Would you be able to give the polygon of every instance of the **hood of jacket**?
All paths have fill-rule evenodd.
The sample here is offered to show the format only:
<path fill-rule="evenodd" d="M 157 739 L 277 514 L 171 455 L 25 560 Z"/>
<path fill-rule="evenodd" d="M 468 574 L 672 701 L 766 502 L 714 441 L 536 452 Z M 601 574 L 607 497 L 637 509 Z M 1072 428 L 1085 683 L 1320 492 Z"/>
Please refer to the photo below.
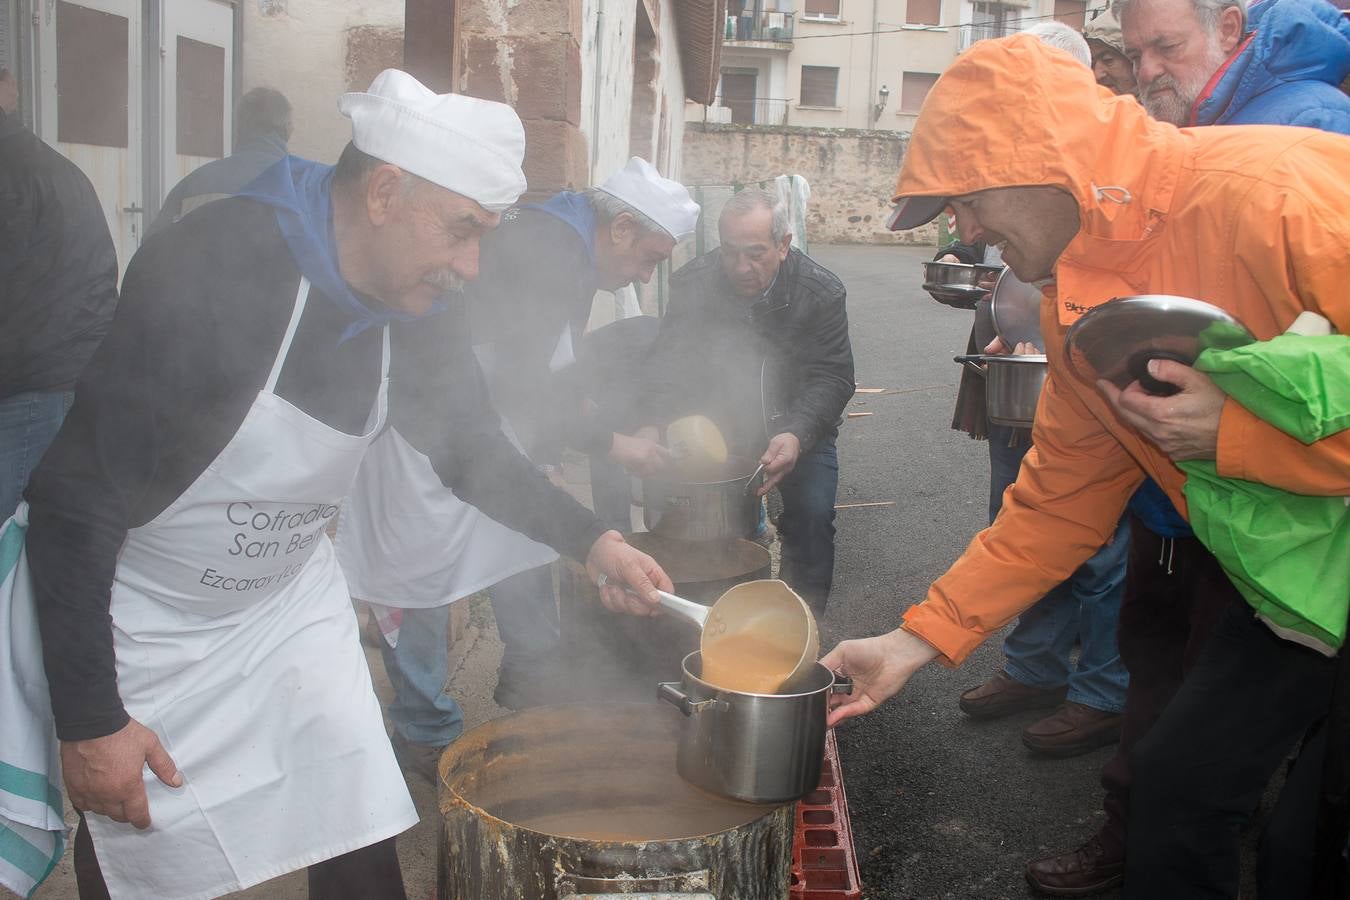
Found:
<path fill-rule="evenodd" d="M 1327 0 L 1262 0 L 1249 8 L 1249 35 L 1207 85 L 1192 111 L 1191 125 L 1230 124 L 1293 124 L 1339 131 L 1350 131 L 1350 100 L 1338 88 L 1350 72 L 1350 22 Z"/>
<path fill-rule="evenodd" d="M 904 196 L 954 197 L 995 188 L 1054 185 L 1074 196 L 1080 211 L 1080 231 L 1061 257 L 1092 268 L 1130 269 L 1155 237 L 1172 204 L 1183 162 L 1192 151 L 1189 134 L 1151 118 L 1133 97 L 1119 96 L 1096 84 L 1091 71 L 1067 55 L 1030 36 L 1018 35 L 1003 39 L 980 41 L 948 68 L 930 92 L 914 128 L 897 183 L 896 200 Z M 1018 97 L 1017 103 L 998 103 L 1005 97 Z"/>

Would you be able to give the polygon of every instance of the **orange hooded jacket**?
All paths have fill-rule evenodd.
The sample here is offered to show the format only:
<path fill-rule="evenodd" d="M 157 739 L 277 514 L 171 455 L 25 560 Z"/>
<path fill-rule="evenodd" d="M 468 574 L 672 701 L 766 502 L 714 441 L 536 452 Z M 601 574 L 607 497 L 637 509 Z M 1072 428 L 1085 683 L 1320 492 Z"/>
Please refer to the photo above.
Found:
<path fill-rule="evenodd" d="M 1079 62 L 1027 35 L 979 43 L 956 61 L 935 85 L 920 112 L 897 184 L 896 196 L 953 197 L 998 187 L 1052 185 L 1068 191 L 1078 202 L 1081 230 L 1058 259 L 1055 282 L 1044 291 L 1041 320 L 1050 369 L 1033 428 L 1033 444 L 994 524 L 977 535 L 960 559 L 933 584 L 925 601 L 907 610 L 903 626 L 938 649 L 947 663 L 959 663 L 985 638 L 1066 578 L 1110 537 L 1132 492 L 1148 474 L 1185 514 L 1184 475 L 1161 450 L 1118 418 L 1094 385 L 1078 381 L 1065 366 L 1064 339 L 1069 325 L 1089 309 L 1120 295 L 1163 293 L 1199 298 L 1229 311 L 1262 341 L 1283 332 L 1303 309 L 1319 312 L 1344 334 L 1350 332 L 1350 137 L 1276 126 L 1229 126 L 1181 130 L 1151 118 L 1133 98 L 1112 96 Z M 1222 411 L 1216 463 L 1220 474 L 1314 495 L 1350 495 L 1350 431 L 1305 446 L 1228 399 Z"/>

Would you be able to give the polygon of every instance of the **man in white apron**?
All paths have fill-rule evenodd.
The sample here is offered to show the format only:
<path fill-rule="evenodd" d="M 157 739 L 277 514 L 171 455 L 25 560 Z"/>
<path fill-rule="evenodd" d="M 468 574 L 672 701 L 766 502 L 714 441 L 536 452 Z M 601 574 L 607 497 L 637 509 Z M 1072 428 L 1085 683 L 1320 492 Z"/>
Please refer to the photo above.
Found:
<path fill-rule="evenodd" d="M 509 107 L 457 95 L 436 95 L 405 73 L 388 69 L 363 93 L 344 95 L 339 108 L 353 120 L 353 139 L 335 169 L 287 156 L 238 196 L 205 205 L 146 242 L 129 266 L 113 328 L 77 388 L 75 407 L 26 494 L 31 510 L 26 550 L 66 788 L 82 817 L 75 862 L 82 898 L 212 898 L 308 865 L 313 898 L 403 898 L 392 838 L 417 820 L 390 746 L 357 637 L 346 584 L 325 531 L 373 439 L 385 425 L 392 331 L 447 307 L 446 294 L 476 275 L 479 239 L 523 190 L 523 127 Z M 453 410 L 420 424 L 415 439 L 447 486 L 515 529 L 585 561 L 592 576 L 618 577 L 644 597 L 670 582 L 657 566 L 538 474 L 498 431 L 479 422 L 458 428 Z M 652 604 L 606 588 L 605 605 L 645 613 Z"/>
<path fill-rule="evenodd" d="M 410 420 L 425 420 L 426 412 L 396 379 L 391 417 L 398 434 L 383 436 L 364 465 L 339 523 L 337 550 L 356 597 L 380 603 L 382 623 L 398 615 L 398 634 L 386 625 L 380 648 L 397 696 L 389 708 L 395 747 L 405 765 L 433 779 L 435 761 L 463 727 L 456 700 L 445 693 L 448 604 L 469 592 L 488 588 L 504 649 L 494 698 L 510 709 L 567 698 L 568 680 L 560 677 L 559 620 L 550 552 L 447 496 L 428 462 L 402 438 Z M 548 472 L 558 465 L 564 446 L 605 457 L 638 471 L 665 452 L 658 444 L 617 433 L 611 416 L 582 417 L 574 360 L 598 290 L 613 291 L 651 278 L 655 268 L 695 226 L 700 209 L 680 183 L 662 176 L 647 162 L 636 157 L 600 185 L 581 193 L 564 191 L 539 204 L 524 204 L 503 214 L 501 226 L 483 240 L 479 277 L 464 291 L 477 355 L 494 404 L 531 460 Z M 420 386 L 440 377 L 449 358 L 442 347 L 457 341 L 455 316 L 444 316 L 400 341 L 417 368 L 410 382 Z M 466 379 L 459 380 L 447 393 L 464 393 Z"/>

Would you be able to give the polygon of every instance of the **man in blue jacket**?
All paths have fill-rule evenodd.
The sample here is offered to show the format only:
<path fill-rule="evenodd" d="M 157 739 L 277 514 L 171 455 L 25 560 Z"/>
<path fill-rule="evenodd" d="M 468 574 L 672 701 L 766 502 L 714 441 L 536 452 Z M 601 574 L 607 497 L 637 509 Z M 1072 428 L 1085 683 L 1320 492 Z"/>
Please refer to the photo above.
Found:
<path fill-rule="evenodd" d="M 1259 124 L 1294 125 L 1350 134 L 1350 99 L 1338 87 L 1350 72 L 1350 25 L 1327 0 L 1262 0 L 1245 9 L 1243 0 L 1119 0 L 1112 6 L 1121 23 L 1126 53 L 1135 66 L 1139 100 L 1153 116 L 1180 126 Z M 1130 797 L 1130 756 L 1180 685 L 1222 609 L 1221 596 L 1212 587 L 1223 574 L 1160 489 L 1147 481 L 1131 501 L 1131 555 L 1118 632 L 1119 650 L 1130 676 L 1119 749 L 1103 770 L 1105 822 L 1091 838 L 1072 852 L 1030 861 L 1025 874 L 1033 889 L 1052 896 L 1081 896 L 1115 886 L 1124 878 L 1127 807 L 1141 798 Z M 1308 803 L 1282 803 L 1266 830 L 1258 873 L 1262 896 L 1312 897 L 1313 813 Z M 1286 798 L 1315 796 L 1326 742 L 1326 729 L 1310 737 L 1289 784 L 1312 789 L 1286 789 Z M 1129 834 L 1129 843 L 1168 840 L 1168 835 Z"/>

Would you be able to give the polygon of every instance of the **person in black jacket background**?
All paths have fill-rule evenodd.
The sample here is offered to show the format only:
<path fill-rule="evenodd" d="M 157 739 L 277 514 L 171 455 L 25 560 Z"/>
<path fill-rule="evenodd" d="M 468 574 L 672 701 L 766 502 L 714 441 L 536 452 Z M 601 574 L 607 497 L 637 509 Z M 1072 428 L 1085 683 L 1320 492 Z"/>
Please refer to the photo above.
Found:
<path fill-rule="evenodd" d="M 786 210 L 773 194 L 749 189 L 733 196 L 719 218 L 720 247 L 680 268 L 671 278 L 671 300 L 652 353 L 636 414 L 643 420 L 645 435 L 683 415 L 703 414 L 718 424 L 733 456 L 749 457 L 766 465 L 762 495 L 777 486 L 784 504 L 778 525 L 782 543 L 781 575 L 808 603 L 819 618 L 823 614 L 832 582 L 834 555 L 834 508 L 838 477 L 836 439 L 843 409 L 855 391 L 854 370 L 845 306 L 845 287 L 835 275 L 792 246 Z"/>
<path fill-rule="evenodd" d="M 0 331 L 0 518 L 7 518 L 16 508 L 29 475 L 56 434 L 72 401 L 73 385 L 109 327 L 117 301 L 117 258 L 96 192 L 85 173 L 23 126 L 12 103 L 0 103 L 0 319 L 4 324 Z M 11 72 L 0 68 L 0 87 L 9 95 L 17 95 L 17 85 Z"/>

